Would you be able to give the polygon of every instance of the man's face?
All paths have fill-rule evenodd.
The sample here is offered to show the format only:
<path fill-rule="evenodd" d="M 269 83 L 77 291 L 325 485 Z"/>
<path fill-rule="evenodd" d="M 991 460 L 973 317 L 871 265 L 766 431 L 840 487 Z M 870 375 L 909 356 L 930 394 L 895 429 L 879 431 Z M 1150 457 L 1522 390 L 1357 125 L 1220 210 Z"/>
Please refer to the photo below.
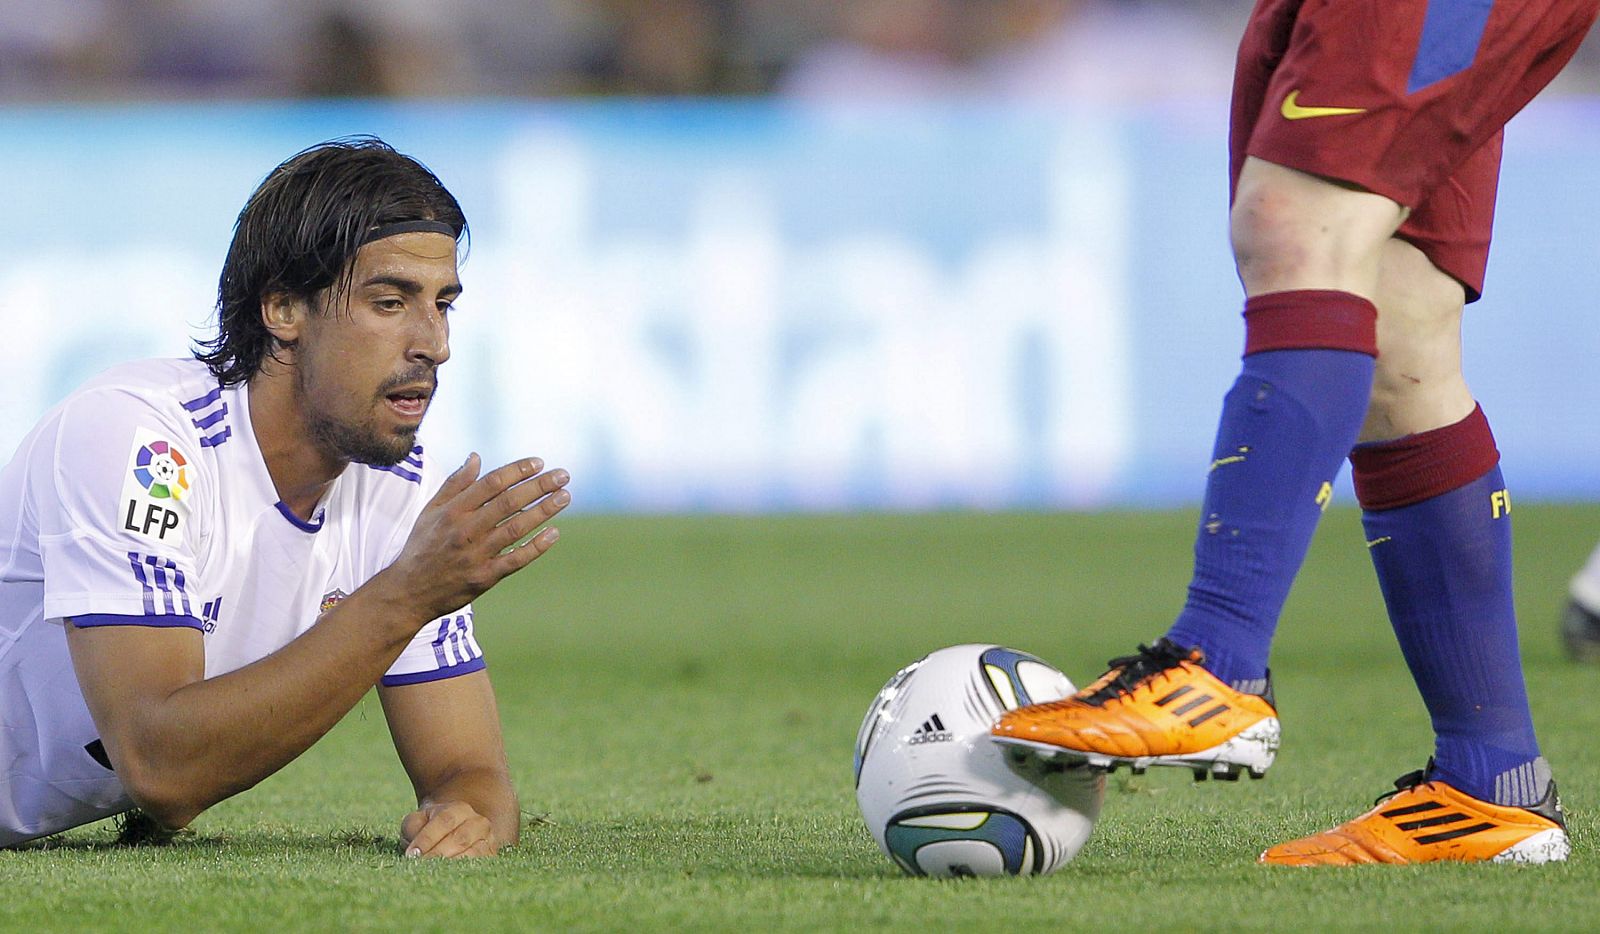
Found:
<path fill-rule="evenodd" d="M 338 282 L 317 296 L 320 312 L 309 315 L 295 349 L 294 369 L 297 389 L 307 417 L 311 440 L 328 453 L 345 460 L 390 467 L 409 455 L 419 426 L 436 388 L 436 368 L 449 358 L 447 311 L 461 290 L 457 275 L 456 242 L 446 234 L 412 231 L 368 243 L 357 251 L 347 293 Z"/>

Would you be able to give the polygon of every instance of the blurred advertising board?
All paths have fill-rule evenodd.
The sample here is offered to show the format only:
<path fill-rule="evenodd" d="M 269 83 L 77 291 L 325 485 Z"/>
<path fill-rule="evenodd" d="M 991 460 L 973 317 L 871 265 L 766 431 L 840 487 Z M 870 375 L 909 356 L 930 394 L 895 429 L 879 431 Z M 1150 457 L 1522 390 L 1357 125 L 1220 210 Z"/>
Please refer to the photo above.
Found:
<path fill-rule="evenodd" d="M 34 419 L 87 376 L 122 358 L 181 354 L 209 327 L 217 277 L 237 210 L 272 165 L 317 140 L 376 133 L 432 167 L 461 200 L 473 229 L 448 365 L 423 440 L 443 458 L 479 449 L 493 463 L 531 452 L 571 469 L 585 506 L 622 511 L 1141 507 L 1198 501 L 1219 402 L 1238 367 L 1240 294 L 1227 253 L 1224 102 L 1179 102 L 1138 110 L 808 109 L 756 101 L 730 103 L 613 102 L 72 107 L 0 111 L 0 188 L 12 222 L 0 227 L 0 328 L 11 350 L 0 422 L 0 458 L 8 456 Z M 1600 320 L 1600 105 L 1560 102 L 1538 106 L 1511 126 L 1488 296 L 1467 311 L 1468 376 L 1495 425 L 1514 488 L 1525 498 L 1600 498 Z"/>

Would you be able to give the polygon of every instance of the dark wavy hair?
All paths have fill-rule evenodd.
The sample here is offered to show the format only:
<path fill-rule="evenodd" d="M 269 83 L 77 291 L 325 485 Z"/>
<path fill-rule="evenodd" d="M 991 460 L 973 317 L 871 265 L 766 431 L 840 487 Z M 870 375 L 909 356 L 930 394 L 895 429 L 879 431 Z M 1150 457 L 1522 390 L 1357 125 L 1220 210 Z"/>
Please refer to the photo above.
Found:
<path fill-rule="evenodd" d="M 250 197 L 239 216 L 219 281 L 217 309 L 218 333 L 214 339 L 197 342 L 196 353 L 222 385 L 234 385 L 250 379 L 276 347 L 260 316 L 263 296 L 283 292 L 308 301 L 337 281 L 347 287 L 353 258 L 372 228 L 401 222 L 431 220 L 450 226 L 459 243 L 469 234 L 466 219 L 457 201 L 430 170 L 376 137 L 352 137 L 322 143 L 297 153 L 273 170 Z"/>

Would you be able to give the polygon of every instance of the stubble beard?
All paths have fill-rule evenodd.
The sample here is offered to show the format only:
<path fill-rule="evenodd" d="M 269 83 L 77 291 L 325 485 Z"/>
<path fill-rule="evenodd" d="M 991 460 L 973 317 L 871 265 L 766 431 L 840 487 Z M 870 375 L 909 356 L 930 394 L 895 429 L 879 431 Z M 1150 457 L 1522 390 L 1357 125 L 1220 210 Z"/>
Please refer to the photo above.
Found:
<path fill-rule="evenodd" d="M 313 405 L 307 404 L 308 430 L 312 440 L 322 450 L 331 452 L 342 460 L 380 467 L 396 466 L 410 454 L 416 442 L 417 429 L 404 427 L 386 432 L 369 423 L 363 424 L 342 421 Z M 311 400 L 302 369 L 297 368 L 296 376 L 302 400 Z"/>
<path fill-rule="evenodd" d="M 335 453 L 344 460 L 380 467 L 393 467 L 409 456 L 416 442 L 416 430 L 402 428 L 386 434 L 369 426 L 359 426 L 341 422 L 320 413 L 313 413 L 310 426 L 312 436 L 318 445 Z"/>

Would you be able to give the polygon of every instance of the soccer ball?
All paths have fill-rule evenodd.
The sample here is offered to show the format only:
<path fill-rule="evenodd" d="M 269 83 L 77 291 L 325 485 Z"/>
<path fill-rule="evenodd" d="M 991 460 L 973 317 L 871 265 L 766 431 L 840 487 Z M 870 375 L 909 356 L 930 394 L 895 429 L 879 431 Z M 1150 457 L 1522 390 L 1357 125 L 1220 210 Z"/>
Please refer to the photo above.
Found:
<path fill-rule="evenodd" d="M 1104 775 L 1080 765 L 1058 764 L 1004 748 L 990 740 L 989 729 L 1006 709 L 1067 697 L 1075 689 L 1064 674 L 1031 655 L 995 645 L 965 644 L 939 650 L 899 671 L 877 694 L 859 731 L 855 749 L 856 799 L 868 827 L 884 854 L 909 874 L 946 877 L 1044 874 L 1071 860 L 1088 840 L 1104 798 Z"/>

